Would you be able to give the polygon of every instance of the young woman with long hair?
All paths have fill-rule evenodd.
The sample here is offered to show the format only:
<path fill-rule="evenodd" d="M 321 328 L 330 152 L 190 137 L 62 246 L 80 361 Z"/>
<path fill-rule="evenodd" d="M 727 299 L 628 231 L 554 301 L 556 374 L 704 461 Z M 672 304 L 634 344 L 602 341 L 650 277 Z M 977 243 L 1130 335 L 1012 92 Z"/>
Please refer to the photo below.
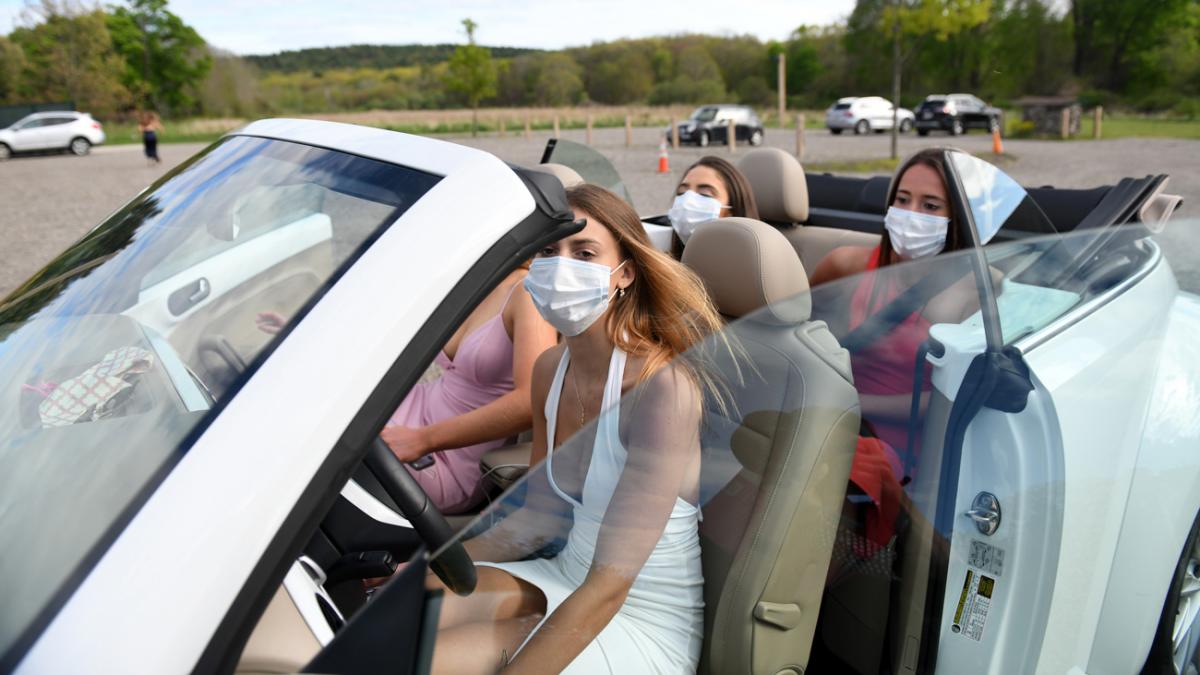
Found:
<path fill-rule="evenodd" d="M 698 532 L 702 398 L 717 387 L 708 371 L 683 353 L 720 328 L 721 320 L 697 276 L 653 247 L 634 211 L 616 195 L 593 185 L 580 185 L 566 192 L 576 217 L 587 221 L 583 230 L 540 251 L 525 283 L 542 315 L 564 335 L 563 343 L 541 355 L 533 370 L 534 439 L 531 466 L 546 465 L 531 471 L 524 505 L 487 532 L 464 543 L 468 552 L 480 563 L 477 591 L 467 598 L 445 596 L 432 668 L 436 673 L 513 672 L 693 672 L 697 666 L 703 632 L 703 589 Z M 554 558 L 523 560 L 566 531 L 566 545 Z"/>
<path fill-rule="evenodd" d="M 812 287 L 852 275 L 862 274 L 850 300 L 847 329 L 852 331 L 921 279 L 922 273 L 949 273 L 948 266 L 915 265 L 913 275 L 902 272 L 868 273 L 898 264 L 970 248 L 971 243 L 953 211 L 945 178 L 945 148 L 927 148 L 909 157 L 898 169 L 888 190 L 884 232 L 877 247 L 854 246 L 838 247 L 824 257 L 809 277 Z M 902 453 L 906 451 L 916 353 L 933 323 L 958 323 L 979 309 L 973 281 L 963 266 L 963 278 L 925 299 L 922 306 L 869 346 L 852 355 L 853 380 L 860 393 L 863 414 L 880 438 Z M 922 388 L 930 390 L 927 376 Z M 927 394 L 920 404 L 923 411 Z"/>
<path fill-rule="evenodd" d="M 724 217 L 741 217 L 760 219 L 752 189 L 744 175 L 730 162 L 715 156 L 705 156 L 687 168 L 676 188 L 674 202 L 667 215 L 674 231 L 672 238 L 672 255 L 679 260 L 687 240 L 701 223 Z"/>

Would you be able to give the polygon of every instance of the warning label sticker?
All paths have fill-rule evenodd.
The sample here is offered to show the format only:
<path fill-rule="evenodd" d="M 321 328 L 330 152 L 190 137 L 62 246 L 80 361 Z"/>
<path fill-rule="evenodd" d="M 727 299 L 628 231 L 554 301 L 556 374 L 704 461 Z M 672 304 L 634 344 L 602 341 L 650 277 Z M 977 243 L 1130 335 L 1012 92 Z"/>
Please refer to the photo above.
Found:
<path fill-rule="evenodd" d="M 977 642 L 981 640 L 994 591 L 995 579 L 969 569 L 966 574 L 953 620 L 951 631 L 956 634 L 961 634 Z"/>

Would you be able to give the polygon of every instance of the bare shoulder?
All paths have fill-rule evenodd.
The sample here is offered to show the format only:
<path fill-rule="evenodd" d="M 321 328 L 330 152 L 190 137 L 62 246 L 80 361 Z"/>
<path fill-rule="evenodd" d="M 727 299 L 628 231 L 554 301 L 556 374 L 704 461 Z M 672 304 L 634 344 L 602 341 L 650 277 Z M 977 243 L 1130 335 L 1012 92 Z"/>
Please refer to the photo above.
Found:
<path fill-rule="evenodd" d="M 555 374 L 558 365 L 566 345 L 558 344 L 541 353 L 534 362 L 532 374 L 532 386 L 535 393 L 545 394 L 548 390 Z"/>
<path fill-rule="evenodd" d="M 834 249 L 824 256 L 810 275 L 810 285 L 816 285 L 860 273 L 867 269 L 874 247 L 862 246 L 842 246 Z"/>

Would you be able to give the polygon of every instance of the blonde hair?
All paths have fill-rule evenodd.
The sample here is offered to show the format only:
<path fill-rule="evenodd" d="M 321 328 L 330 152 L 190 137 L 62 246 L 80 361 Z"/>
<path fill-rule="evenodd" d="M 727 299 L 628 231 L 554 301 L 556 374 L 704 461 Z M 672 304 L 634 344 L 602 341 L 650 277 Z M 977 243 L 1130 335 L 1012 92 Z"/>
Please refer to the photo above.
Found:
<path fill-rule="evenodd" d="M 723 340 L 723 322 L 698 276 L 688 268 L 652 245 L 637 214 L 630 205 L 609 190 L 590 184 L 581 184 L 566 190 L 569 206 L 586 213 L 612 233 L 618 243 L 622 260 L 627 260 L 636 270 L 633 283 L 612 298 L 606 329 L 610 341 L 628 354 L 645 357 L 645 362 L 638 379 L 643 381 L 668 363 L 677 362 L 702 389 L 720 398 L 722 389 L 707 370 L 694 359 L 678 359 L 687 351 L 715 333 Z"/>

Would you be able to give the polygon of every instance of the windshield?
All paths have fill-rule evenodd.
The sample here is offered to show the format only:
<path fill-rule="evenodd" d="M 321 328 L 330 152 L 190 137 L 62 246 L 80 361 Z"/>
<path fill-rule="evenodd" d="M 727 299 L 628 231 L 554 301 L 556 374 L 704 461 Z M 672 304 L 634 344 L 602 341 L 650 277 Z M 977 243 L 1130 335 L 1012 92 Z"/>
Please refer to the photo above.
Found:
<path fill-rule="evenodd" d="M 228 396 L 273 345 L 272 338 L 300 315 L 379 234 L 439 180 L 434 176 L 373 160 L 292 143 L 231 136 L 166 176 L 84 237 L 0 303 L 0 531 L 7 553 L 0 555 L 0 654 L 36 630 L 35 617 L 49 615 L 50 603 L 69 594 L 67 584 L 79 579 L 103 552 L 110 535 L 167 474 L 203 428 L 214 402 Z"/>
<path fill-rule="evenodd" d="M 714 119 L 718 110 L 714 107 L 702 107 L 693 112 L 690 119 L 700 122 L 706 122 Z"/>

